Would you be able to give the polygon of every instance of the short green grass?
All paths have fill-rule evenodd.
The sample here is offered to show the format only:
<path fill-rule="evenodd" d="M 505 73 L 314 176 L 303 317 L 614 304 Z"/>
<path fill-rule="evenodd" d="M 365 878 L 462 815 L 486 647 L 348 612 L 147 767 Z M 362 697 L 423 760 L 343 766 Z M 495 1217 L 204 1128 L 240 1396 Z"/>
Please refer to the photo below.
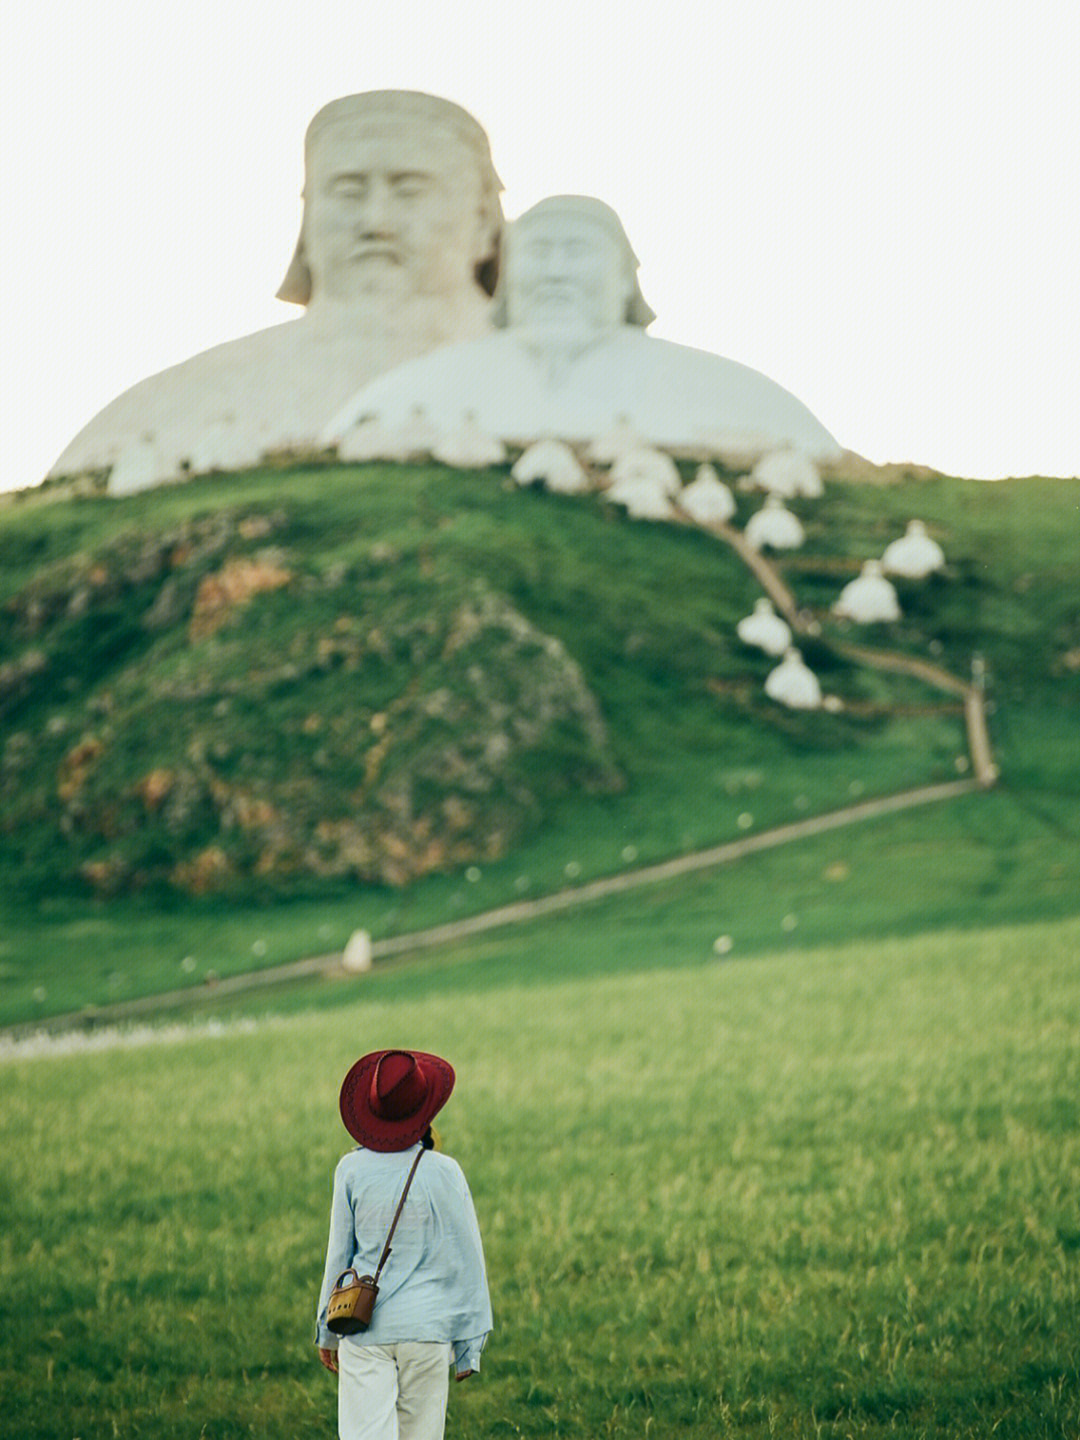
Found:
<path fill-rule="evenodd" d="M 1073 1439 L 1080 1430 L 1080 1049 L 1080 920 L 938 932 L 717 959 L 707 942 L 719 895 L 711 878 L 697 876 L 660 897 L 639 895 L 592 916 L 568 916 L 339 990 L 333 1007 L 261 1022 L 255 1031 L 150 1048 L 0 1066 L 0 1143 L 4 1147 L 0 1375 L 5 1432 L 20 1437 L 242 1437 L 297 1440 L 333 1433 L 333 1388 L 310 1347 L 332 1167 L 347 1142 L 336 1118 L 336 1085 L 363 1048 L 402 1042 L 447 1053 L 460 1077 L 440 1128 L 470 1177 L 484 1234 L 497 1324 L 480 1379 L 452 1392 L 449 1437 L 643 1437 L 1006 1437 Z"/>
<path fill-rule="evenodd" d="M 912 933 L 945 927 L 957 929 L 1076 915 L 1080 893 L 1080 861 L 1074 796 L 1021 795 L 1002 788 L 875 820 L 760 854 L 712 872 L 683 892 L 676 887 L 647 892 L 654 923 L 699 947 L 729 933 L 739 954 Z M 455 876 L 437 877 L 404 891 L 350 889 L 322 899 L 268 905 L 73 903 L 62 898 L 30 911 L 9 901 L 0 940 L 0 1022 L 21 1025 L 94 1005 L 188 987 L 201 1003 L 211 994 L 206 981 L 312 955 L 340 953 L 353 930 L 365 927 L 378 938 L 417 930 L 662 857 L 679 846 L 675 835 L 667 848 L 646 827 L 625 829 L 627 810 L 612 810 L 608 824 L 600 813 L 587 830 L 561 824 L 504 863 Z M 740 834 L 735 812 L 760 814 L 760 792 L 752 786 L 722 800 L 732 809 L 730 834 Z M 837 788 L 849 803 L 863 794 L 854 769 L 836 771 Z M 613 899 L 586 912 L 616 925 L 627 902 Z M 390 985 L 395 974 L 427 961 L 398 961 L 376 980 Z M 504 932 L 497 941 L 502 954 L 517 954 L 517 941 Z M 793 807 L 770 818 L 781 821 L 806 817 Z M 637 854 L 631 863 L 621 857 L 628 843 Z M 613 951 L 613 964 L 628 963 Z M 559 958 L 547 956 L 544 971 Z"/>

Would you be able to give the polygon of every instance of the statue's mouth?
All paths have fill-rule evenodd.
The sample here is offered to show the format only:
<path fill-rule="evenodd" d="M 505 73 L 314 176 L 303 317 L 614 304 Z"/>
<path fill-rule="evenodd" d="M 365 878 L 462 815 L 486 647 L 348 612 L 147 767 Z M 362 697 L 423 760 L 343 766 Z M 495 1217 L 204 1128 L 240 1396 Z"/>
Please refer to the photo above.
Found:
<path fill-rule="evenodd" d="M 365 262 L 370 261 L 382 261 L 395 264 L 403 263 L 400 252 L 392 245 L 384 243 L 367 243 L 355 246 L 350 254 L 350 258 L 355 261 Z"/>
<path fill-rule="evenodd" d="M 558 306 L 565 306 L 576 302 L 579 298 L 579 292 L 578 287 L 568 282 L 556 281 L 551 281 L 536 286 L 532 293 L 532 298 L 535 303 L 545 306 L 551 305 Z"/>

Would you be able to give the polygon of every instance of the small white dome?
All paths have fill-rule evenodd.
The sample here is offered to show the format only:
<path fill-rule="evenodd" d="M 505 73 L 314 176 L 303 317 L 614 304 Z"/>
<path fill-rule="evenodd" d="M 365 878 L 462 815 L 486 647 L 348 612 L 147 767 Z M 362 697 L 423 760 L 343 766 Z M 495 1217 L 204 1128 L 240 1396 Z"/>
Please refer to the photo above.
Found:
<path fill-rule="evenodd" d="M 340 460 L 357 463 L 379 461 L 406 462 L 410 457 L 410 450 L 402 430 L 389 427 L 376 417 L 368 417 L 344 434 L 338 442 L 337 451 Z"/>
<path fill-rule="evenodd" d="M 223 415 L 211 421 L 200 431 L 186 457 L 191 472 L 197 474 L 213 471 L 227 471 L 242 468 L 252 463 L 250 445 L 245 443 L 245 438 L 232 417 Z"/>
<path fill-rule="evenodd" d="M 881 561 L 871 560 L 865 563 L 859 577 L 846 585 L 832 608 L 834 614 L 861 624 L 868 624 L 894 621 L 900 618 L 901 613 L 895 589 L 891 582 L 883 575 Z"/>
<path fill-rule="evenodd" d="M 751 473 L 751 481 L 756 487 L 786 498 L 819 498 L 824 492 L 818 468 L 815 463 L 801 451 L 786 448 L 773 451 L 763 457 L 755 464 Z"/>
<path fill-rule="evenodd" d="M 522 486 L 542 480 L 548 490 L 572 495 L 589 490 L 588 476 L 570 446 L 561 441 L 548 439 L 531 444 L 515 463 L 511 471 L 512 478 Z"/>
<path fill-rule="evenodd" d="M 773 656 L 783 655 L 791 645 L 792 633 L 787 623 L 775 612 L 772 602 L 765 596 L 755 602 L 753 613 L 739 622 L 737 626 L 737 637 L 745 644 L 754 646 Z"/>
<path fill-rule="evenodd" d="M 769 697 L 788 708 L 806 710 L 821 708 L 822 702 L 822 692 L 817 678 L 803 662 L 801 654 L 797 649 L 789 648 L 779 666 L 770 672 L 765 681 L 765 692 Z"/>
<path fill-rule="evenodd" d="M 680 508 L 694 520 L 704 524 L 721 523 L 730 519 L 736 511 L 736 503 L 729 487 L 721 481 L 714 467 L 706 463 L 698 467 L 694 480 L 680 492 L 677 498 Z"/>
<path fill-rule="evenodd" d="M 594 439 L 587 452 L 589 460 L 596 464 L 611 465 L 626 451 L 647 447 L 648 442 L 630 423 L 626 415 L 620 415 L 612 428 Z"/>
<path fill-rule="evenodd" d="M 925 524 L 919 520 L 912 520 L 908 524 L 905 536 L 889 544 L 883 554 L 882 563 L 884 570 L 907 578 L 920 579 L 937 570 L 941 569 L 945 562 L 944 553 L 940 545 L 927 534 Z"/>
<path fill-rule="evenodd" d="M 416 404 L 400 428 L 403 441 L 410 458 L 420 458 L 432 455 L 443 437 L 441 429 L 430 417 L 424 406 Z"/>
<path fill-rule="evenodd" d="M 459 426 L 444 435 L 432 451 L 432 457 L 444 465 L 462 469 L 481 469 L 504 462 L 506 458 L 506 448 L 502 441 L 481 429 L 474 411 L 466 411 Z"/>
<path fill-rule="evenodd" d="M 681 482 L 677 467 L 669 455 L 649 446 L 640 446 L 625 451 L 615 459 L 610 471 L 610 490 L 628 483 L 632 485 L 643 483 L 657 485 L 670 497 L 677 496 L 681 489 Z"/>
<path fill-rule="evenodd" d="M 606 498 L 623 507 L 631 517 L 652 520 L 672 520 L 675 514 L 670 496 L 665 486 L 652 479 L 627 479 L 613 485 L 606 492 Z"/>
<path fill-rule="evenodd" d="M 779 496 L 769 494 L 762 509 L 756 512 L 748 521 L 745 532 L 748 543 L 756 549 L 792 549 L 801 546 L 805 538 L 804 530 L 797 516 L 787 510 Z"/>

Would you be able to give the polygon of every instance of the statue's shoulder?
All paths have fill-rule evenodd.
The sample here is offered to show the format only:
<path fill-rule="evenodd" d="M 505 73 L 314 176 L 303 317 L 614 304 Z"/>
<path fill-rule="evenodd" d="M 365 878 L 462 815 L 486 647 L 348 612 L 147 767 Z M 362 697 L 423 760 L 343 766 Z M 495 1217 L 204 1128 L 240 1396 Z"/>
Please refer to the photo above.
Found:
<path fill-rule="evenodd" d="M 115 462 L 123 448 L 144 433 L 157 433 L 162 426 L 172 425 L 181 413 L 189 422 L 226 404 L 230 393 L 243 376 L 246 384 L 261 370 L 287 365 L 296 347 L 296 321 L 289 321 L 221 343 L 146 377 L 115 397 L 75 436 L 55 462 L 50 473 L 56 476 L 109 466 Z"/>
<path fill-rule="evenodd" d="M 327 443 L 337 440 L 352 426 L 376 415 L 385 423 L 398 424 L 416 407 L 424 408 L 431 418 L 445 422 L 476 403 L 497 376 L 504 380 L 520 354 L 520 347 L 507 331 L 498 330 L 476 339 L 457 341 L 401 363 L 359 387 L 334 416 L 322 436 Z"/>

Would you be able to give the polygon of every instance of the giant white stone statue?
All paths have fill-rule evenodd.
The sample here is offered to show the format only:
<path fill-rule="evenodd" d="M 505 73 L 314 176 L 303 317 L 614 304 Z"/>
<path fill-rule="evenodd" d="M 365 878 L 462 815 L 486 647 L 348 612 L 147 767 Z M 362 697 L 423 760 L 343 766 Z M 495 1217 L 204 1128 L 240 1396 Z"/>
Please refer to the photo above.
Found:
<path fill-rule="evenodd" d="M 267 451 L 311 448 L 351 394 L 376 375 L 443 344 L 474 339 L 489 331 L 502 225 L 499 184 L 484 131 L 470 114 L 445 99 L 414 92 L 378 91 L 338 98 L 316 113 L 306 133 L 304 209 L 299 241 L 278 297 L 305 307 L 302 317 L 214 347 L 139 383 L 107 406 L 74 439 L 52 467 L 54 476 L 114 466 L 119 489 L 134 490 L 175 477 L 186 469 L 231 468 L 255 462 Z"/>
<path fill-rule="evenodd" d="M 836 441 L 800 401 L 762 374 L 720 356 L 649 337 L 644 331 L 653 318 L 636 281 L 638 262 L 616 213 L 599 200 L 580 196 L 556 196 L 539 202 L 514 223 L 507 238 L 497 302 L 499 332 L 471 343 L 455 345 L 402 366 L 358 391 L 329 426 L 324 439 L 332 444 L 371 416 L 393 425 L 417 403 L 438 423 L 451 428 L 471 409 L 485 431 L 518 446 L 548 437 L 584 445 L 621 429 L 666 450 L 723 455 L 725 445 L 756 455 L 790 445 L 815 460 L 833 460 L 841 453 Z"/>

